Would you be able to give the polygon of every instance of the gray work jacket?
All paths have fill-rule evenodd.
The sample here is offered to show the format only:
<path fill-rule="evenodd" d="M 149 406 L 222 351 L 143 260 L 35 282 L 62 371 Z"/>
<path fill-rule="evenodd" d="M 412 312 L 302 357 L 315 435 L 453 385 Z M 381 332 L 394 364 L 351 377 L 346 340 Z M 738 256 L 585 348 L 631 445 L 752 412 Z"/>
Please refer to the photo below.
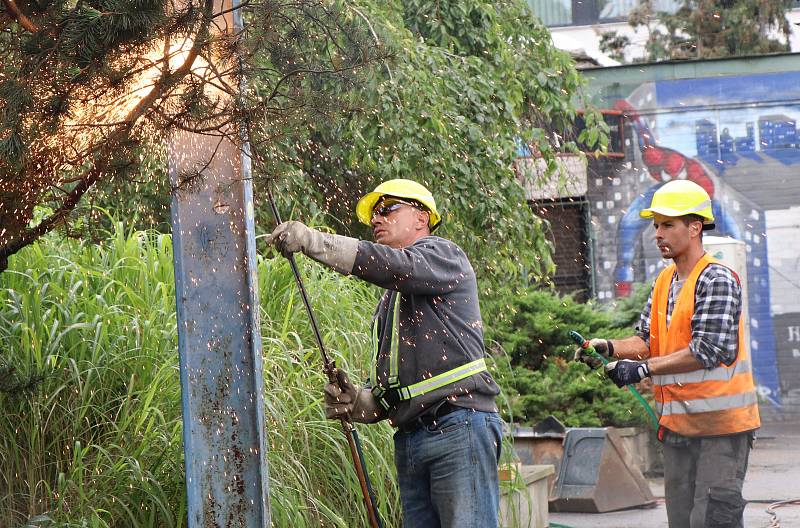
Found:
<path fill-rule="evenodd" d="M 485 352 L 475 273 L 465 253 L 454 242 L 435 236 L 427 236 L 402 249 L 394 249 L 381 244 L 360 240 L 352 274 L 362 279 L 386 289 L 377 307 L 373 320 L 377 342 L 377 360 L 374 371 L 376 379 L 368 380 L 371 385 L 387 386 L 391 345 L 394 333 L 392 325 L 396 295 L 400 295 L 398 325 L 399 338 L 397 348 L 399 381 L 401 386 L 408 386 L 485 357 Z M 496 412 L 495 396 L 501 391 L 487 371 L 482 371 L 456 382 L 404 401 L 389 409 L 388 416 L 393 426 L 404 425 L 447 399 L 456 406 L 489 412 Z"/>

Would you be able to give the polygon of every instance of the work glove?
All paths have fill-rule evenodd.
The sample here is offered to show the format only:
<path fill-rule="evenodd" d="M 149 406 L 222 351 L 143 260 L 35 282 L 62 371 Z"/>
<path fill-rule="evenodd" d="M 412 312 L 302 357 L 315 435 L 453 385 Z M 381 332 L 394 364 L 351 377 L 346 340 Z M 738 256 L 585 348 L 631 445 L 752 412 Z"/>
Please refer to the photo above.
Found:
<path fill-rule="evenodd" d="M 589 341 L 589 345 L 600 355 L 608 361 L 613 355 L 613 346 L 608 339 L 594 338 Z M 573 359 L 584 363 L 595 369 L 603 366 L 603 362 L 596 357 L 589 353 L 589 351 L 581 347 L 575 350 Z"/>
<path fill-rule="evenodd" d="M 326 233 L 310 228 L 298 221 L 288 221 L 280 224 L 275 229 L 266 239 L 267 244 L 272 245 L 287 258 L 296 252 L 300 252 L 340 273 L 347 275 L 351 273 L 353 268 L 358 246 L 358 239 Z"/>
<path fill-rule="evenodd" d="M 608 363 L 605 367 L 605 370 L 610 379 L 620 388 L 626 385 L 637 383 L 650 376 L 649 368 L 646 361 L 638 361 L 623 359 Z"/>
<path fill-rule="evenodd" d="M 340 419 L 348 416 L 354 421 L 362 423 L 374 423 L 380 418 L 380 409 L 377 401 L 372 394 L 371 390 L 356 386 L 351 383 L 346 372 L 340 369 L 336 369 L 336 381 L 325 385 L 324 389 L 325 397 L 325 411 L 327 419 Z"/>

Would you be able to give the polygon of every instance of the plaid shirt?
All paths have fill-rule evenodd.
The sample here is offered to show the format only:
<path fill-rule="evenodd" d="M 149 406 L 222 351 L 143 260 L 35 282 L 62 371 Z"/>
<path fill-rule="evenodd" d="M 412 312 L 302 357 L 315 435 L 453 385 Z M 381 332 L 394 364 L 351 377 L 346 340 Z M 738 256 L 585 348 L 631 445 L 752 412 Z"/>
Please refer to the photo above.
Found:
<path fill-rule="evenodd" d="M 741 311 L 741 288 L 737 279 L 729 268 L 715 263 L 706 267 L 698 278 L 695 295 L 695 309 L 691 320 L 692 340 L 689 346 L 691 352 L 706 369 L 714 368 L 721 363 L 729 366 L 735 361 L 738 353 L 738 328 Z M 647 303 L 641 314 L 636 334 L 643 339 L 649 348 L 650 321 L 652 301 L 652 288 Z M 667 310 L 667 324 L 669 324 L 675 300 L 684 281 L 678 281 L 676 272 L 671 284 Z"/>

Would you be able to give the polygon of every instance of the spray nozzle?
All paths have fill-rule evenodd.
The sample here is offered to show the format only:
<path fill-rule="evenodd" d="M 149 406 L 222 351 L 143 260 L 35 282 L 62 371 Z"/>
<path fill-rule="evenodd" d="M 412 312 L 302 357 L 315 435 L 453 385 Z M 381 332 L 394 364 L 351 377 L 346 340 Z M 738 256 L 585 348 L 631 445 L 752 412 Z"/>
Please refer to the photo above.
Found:
<path fill-rule="evenodd" d="M 569 333 L 570 338 L 574 340 L 578 345 L 585 349 L 589 348 L 589 341 L 585 339 L 579 332 L 572 330 Z"/>

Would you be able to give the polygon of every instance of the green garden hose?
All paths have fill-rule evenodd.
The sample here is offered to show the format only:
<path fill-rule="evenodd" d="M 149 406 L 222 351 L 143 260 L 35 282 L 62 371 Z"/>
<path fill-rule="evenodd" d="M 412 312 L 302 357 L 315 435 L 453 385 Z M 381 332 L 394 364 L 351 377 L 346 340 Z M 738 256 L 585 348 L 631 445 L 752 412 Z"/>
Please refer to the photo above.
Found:
<path fill-rule="evenodd" d="M 609 363 L 609 361 L 595 350 L 593 346 L 578 332 L 573 330 L 569 332 L 569 335 L 574 341 L 591 355 L 601 361 L 604 365 Z M 652 408 L 644 398 L 631 384 L 626 386 L 633 395 L 647 412 L 652 419 L 655 429 L 658 430 L 659 426 L 659 420 Z"/>

